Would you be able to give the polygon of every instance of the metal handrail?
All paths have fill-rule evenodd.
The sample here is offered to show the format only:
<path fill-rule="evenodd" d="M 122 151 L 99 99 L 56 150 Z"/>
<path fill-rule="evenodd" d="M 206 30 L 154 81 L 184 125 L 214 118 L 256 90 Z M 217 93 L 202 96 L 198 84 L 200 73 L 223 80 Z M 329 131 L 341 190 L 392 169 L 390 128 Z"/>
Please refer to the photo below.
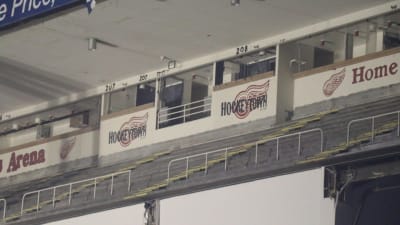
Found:
<path fill-rule="evenodd" d="M 185 118 L 185 117 L 194 115 L 206 112 L 208 112 L 211 110 L 204 110 L 196 112 L 183 115 L 175 117 L 160 121 L 161 122 L 167 122 L 173 120 L 175 120 L 181 118 Z M 184 122 L 186 121 L 185 119 Z"/>
<path fill-rule="evenodd" d="M 186 121 L 186 117 L 202 113 L 209 112 L 211 111 L 211 107 L 208 108 L 207 106 L 211 106 L 211 98 L 210 96 L 200 100 L 181 105 L 167 108 L 163 108 L 159 110 L 158 114 L 157 123 L 157 128 L 159 128 L 159 124 L 178 119 L 183 118 L 183 123 L 187 122 Z M 205 109 L 201 111 L 187 113 L 188 110 L 192 110 L 201 108 L 204 107 Z M 181 110 L 169 113 L 167 112 L 172 109 L 177 109 L 177 108 L 181 109 Z M 167 117 L 172 115 L 176 115 L 178 116 L 173 116 L 171 119 Z M 197 105 L 195 104 L 202 103 L 201 105 Z M 184 115 L 179 115 L 179 114 L 183 114 Z"/>
<path fill-rule="evenodd" d="M 266 140 L 267 141 L 260 141 L 256 142 L 255 147 L 255 163 L 258 164 L 258 148 L 259 144 L 264 144 L 268 142 L 276 140 L 276 149 L 277 147 L 276 159 L 279 160 L 279 140 L 283 138 L 294 136 L 298 136 L 298 154 L 300 157 L 301 153 L 301 135 L 308 133 L 317 132 L 321 133 L 320 134 L 320 141 L 321 139 L 320 146 L 320 151 L 323 152 L 323 140 L 324 142 L 323 135 L 323 130 L 320 128 L 317 128 L 309 130 L 303 131 L 302 131 L 290 134 L 284 135 Z"/>
<path fill-rule="evenodd" d="M 182 110 L 170 113 L 162 113 L 164 114 L 159 113 L 159 117 L 161 118 L 162 117 L 170 116 L 172 115 L 181 113 L 186 110 L 191 110 L 204 107 L 205 106 L 209 106 L 211 105 L 211 101 L 210 103 L 205 104 L 193 107 L 187 108 L 185 108 Z M 207 110 L 204 110 L 204 112 L 207 111 L 209 111 L 209 109 L 205 109 Z M 185 115 L 189 115 L 191 114 L 187 114 Z M 179 117 L 175 117 L 173 118 L 177 118 Z"/>
<path fill-rule="evenodd" d="M 111 180 L 110 195 L 112 195 L 114 190 L 114 177 L 124 174 L 128 174 L 128 191 L 132 190 L 131 189 L 131 170 L 127 170 L 125 171 L 117 172 L 97 177 L 78 181 L 65 184 L 42 189 L 25 193 L 22 198 L 21 209 L 20 213 L 22 217 L 24 210 L 24 202 L 26 197 L 30 195 L 37 194 L 36 207 L 36 212 L 40 211 L 39 210 L 40 200 L 40 193 L 46 191 L 53 190 L 52 203 L 53 208 L 55 208 L 56 196 L 56 189 L 58 188 L 65 187 L 69 187 L 68 198 L 68 205 L 70 205 L 72 200 L 72 191 L 73 191 L 72 187 L 77 184 L 87 183 L 88 182 L 92 181 L 93 183 L 93 201 L 96 197 L 96 191 L 99 178 L 100 179 L 108 178 L 111 177 Z"/>
<path fill-rule="evenodd" d="M 186 160 L 186 168 L 185 172 L 186 174 L 186 178 L 188 178 L 189 174 L 189 159 L 194 158 L 201 156 L 205 156 L 205 174 L 207 174 L 208 160 L 208 155 L 211 154 L 221 152 L 225 152 L 225 171 L 227 170 L 228 152 L 230 150 L 234 148 L 235 147 L 228 147 L 224 148 L 207 152 L 188 156 L 172 160 L 168 163 L 168 167 L 167 174 L 168 174 L 167 179 L 167 184 L 171 183 L 170 182 L 170 168 L 172 164 L 174 162 Z"/>
<path fill-rule="evenodd" d="M 211 96 L 208 96 L 203 99 L 188 103 L 172 107 L 164 108 L 160 109 L 159 113 L 160 112 L 167 111 L 173 109 L 175 109 L 181 107 L 186 107 L 186 106 L 201 102 L 204 102 L 208 100 L 211 100 Z"/>
<path fill-rule="evenodd" d="M 400 136 L 400 111 L 392 111 L 394 112 L 385 113 L 373 116 L 363 118 L 359 119 L 352 120 L 348 123 L 347 128 L 347 145 L 349 145 L 350 139 L 350 129 L 352 124 L 358 122 L 368 120 L 372 120 L 371 129 L 371 140 L 373 143 L 375 136 L 375 119 L 378 118 L 387 116 L 397 114 L 397 136 Z"/>
<path fill-rule="evenodd" d="M 7 203 L 5 199 L 0 199 L 0 204 L 2 201 L 3 205 L 3 209 L 2 218 L 3 223 L 7 222 L 6 221 L 6 217 L 5 217 L 6 215 Z"/>

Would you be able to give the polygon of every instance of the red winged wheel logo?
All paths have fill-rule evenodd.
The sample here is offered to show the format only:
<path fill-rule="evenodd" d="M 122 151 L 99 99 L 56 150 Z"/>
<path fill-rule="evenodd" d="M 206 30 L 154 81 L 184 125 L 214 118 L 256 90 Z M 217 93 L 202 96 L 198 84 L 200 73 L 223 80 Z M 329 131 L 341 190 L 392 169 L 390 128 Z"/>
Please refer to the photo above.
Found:
<path fill-rule="evenodd" d="M 74 138 L 67 139 L 63 139 L 61 143 L 60 156 L 61 159 L 66 159 L 68 155 L 73 148 L 76 142 L 76 137 L 72 137 Z"/>
<path fill-rule="evenodd" d="M 244 100 L 248 101 L 250 99 L 256 99 L 257 97 L 266 96 L 269 88 L 270 83 L 268 79 L 264 84 L 258 85 L 251 85 L 246 88 L 247 89 L 238 93 L 235 99 L 235 103 L 236 102 L 240 100 Z M 247 104 L 247 109 L 241 112 L 239 111 L 234 112 L 235 116 L 239 119 L 243 119 L 247 117 L 250 113 L 252 110 L 249 104 Z"/>
<path fill-rule="evenodd" d="M 125 135 L 122 135 L 121 138 L 120 143 L 122 147 L 126 147 L 129 146 L 132 141 L 136 139 L 136 137 L 141 136 L 142 132 L 146 132 L 142 129 L 145 129 L 147 122 L 148 117 L 148 113 L 147 112 L 144 116 L 138 117 L 132 117 L 126 122 L 121 125 L 120 130 L 121 132 L 126 131 L 134 131 L 132 132 L 125 132 Z"/>
<path fill-rule="evenodd" d="M 332 95 L 335 91 L 341 84 L 343 81 L 345 77 L 345 68 L 342 69 L 342 70 L 335 74 L 334 74 L 324 83 L 323 88 L 323 92 L 326 97 L 328 97 Z"/>

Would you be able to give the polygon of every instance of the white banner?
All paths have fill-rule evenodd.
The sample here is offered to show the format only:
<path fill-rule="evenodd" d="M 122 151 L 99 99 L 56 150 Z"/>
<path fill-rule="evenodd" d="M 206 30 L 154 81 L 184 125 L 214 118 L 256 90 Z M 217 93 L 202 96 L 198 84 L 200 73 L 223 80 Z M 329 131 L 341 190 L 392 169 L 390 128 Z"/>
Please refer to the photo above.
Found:
<path fill-rule="evenodd" d="M 67 162 L 85 158 L 97 155 L 98 132 L 97 130 L 66 138 L 53 141 L 33 146 L 0 155 L 0 178 L 16 175 L 26 172 L 32 171 Z"/>
<path fill-rule="evenodd" d="M 100 138 L 100 155 L 106 155 L 122 151 L 131 149 L 151 143 L 151 139 L 148 135 L 152 136 L 155 130 L 155 126 L 156 115 L 155 108 L 151 108 L 117 117 L 115 117 L 104 120 L 101 121 Z"/>
<path fill-rule="evenodd" d="M 219 124 L 219 127 L 255 120 L 268 117 L 275 116 L 276 112 L 277 86 L 276 83 L 276 77 L 270 77 L 232 87 L 214 92 L 213 96 L 212 113 L 213 119 L 216 124 Z"/>
<path fill-rule="evenodd" d="M 294 108 L 339 97 L 344 96 L 374 88 L 381 87 L 400 82 L 400 53 L 390 55 L 342 67 L 337 68 L 308 76 L 295 79 L 294 102 Z"/>

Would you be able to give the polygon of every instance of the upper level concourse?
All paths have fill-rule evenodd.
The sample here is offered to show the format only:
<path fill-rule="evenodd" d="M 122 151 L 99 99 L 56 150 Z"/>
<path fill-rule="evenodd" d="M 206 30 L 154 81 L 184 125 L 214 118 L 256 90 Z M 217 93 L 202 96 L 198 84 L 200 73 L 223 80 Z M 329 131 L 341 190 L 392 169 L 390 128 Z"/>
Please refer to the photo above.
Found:
<path fill-rule="evenodd" d="M 387 97 L 400 95 L 399 87 L 400 77 L 400 13 L 396 11 L 311 34 L 305 37 L 268 46 L 243 45 L 236 48 L 234 54 L 229 57 L 197 64 L 191 68 L 179 69 L 179 62 L 168 57 L 164 58 L 168 66 L 166 70 L 135 76 L 133 83 L 116 81 L 106 85 L 104 93 L 70 103 L 42 110 L 13 118 L 5 118 L 0 124 L 0 179 L 41 169 L 68 164 L 72 165 L 65 170 L 73 170 L 92 166 L 102 159 L 123 160 L 114 156 L 121 153 L 134 152 L 131 157 L 143 157 L 151 152 L 136 152 L 140 148 L 183 138 L 211 133 L 214 139 L 225 138 L 229 132 L 220 132 L 229 128 L 237 132 L 250 132 L 270 128 L 294 119 L 320 112 L 368 102 Z"/>

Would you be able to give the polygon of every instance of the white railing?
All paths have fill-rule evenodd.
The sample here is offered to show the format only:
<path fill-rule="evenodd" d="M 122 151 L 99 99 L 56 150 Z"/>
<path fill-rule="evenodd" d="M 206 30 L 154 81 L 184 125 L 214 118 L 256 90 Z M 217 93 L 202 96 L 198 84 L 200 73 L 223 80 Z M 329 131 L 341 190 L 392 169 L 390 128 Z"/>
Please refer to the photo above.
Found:
<path fill-rule="evenodd" d="M 99 180 L 110 178 L 111 178 L 110 193 L 110 195 L 112 195 L 114 190 L 114 178 L 119 175 L 128 174 L 128 191 L 130 191 L 131 187 L 131 170 L 125 170 L 127 171 L 118 172 L 105 175 L 89 179 L 82 180 L 61 185 L 55 186 L 34 191 L 30 192 L 24 194 L 22 198 L 21 209 L 21 216 L 23 215 L 24 211 L 24 206 L 25 198 L 28 196 L 36 194 L 37 198 L 36 199 L 36 212 L 38 212 L 40 207 L 40 193 L 43 192 L 48 191 L 52 191 L 52 204 L 53 208 L 55 208 L 56 198 L 56 189 L 58 189 L 62 187 L 67 187 L 69 188 L 68 195 L 68 205 L 71 205 L 72 198 L 73 192 L 73 186 L 77 186 L 79 184 L 83 185 L 84 183 L 88 183 L 93 182 L 90 186 L 94 185 L 93 186 L 93 201 L 96 197 L 97 184 L 99 183 Z"/>
<path fill-rule="evenodd" d="M 3 209 L 2 218 L 1 222 L 2 220 L 2 223 L 5 223 L 6 222 L 6 218 L 5 215 L 6 217 L 7 204 L 5 199 L 0 199 L 0 205 L 2 202 L 3 207 L 2 207 Z"/>
<path fill-rule="evenodd" d="M 400 111 L 393 111 L 395 112 L 391 112 L 377 115 L 363 118 L 359 119 L 352 120 L 348 123 L 347 128 L 347 145 L 349 145 L 350 139 L 350 131 L 351 125 L 357 122 L 359 122 L 367 120 L 371 120 L 371 142 L 373 142 L 375 137 L 375 119 L 391 115 L 396 115 L 397 113 L 397 136 L 400 136 Z"/>
<path fill-rule="evenodd" d="M 320 152 L 323 152 L 323 140 L 324 142 L 323 135 L 323 130 L 320 128 L 316 128 L 314 129 L 308 130 L 294 133 L 280 136 L 278 137 L 272 138 L 265 141 L 260 141 L 256 142 L 255 147 L 255 163 L 258 164 L 258 155 L 259 145 L 261 144 L 265 144 L 272 141 L 276 141 L 276 159 L 279 160 L 279 144 L 280 139 L 294 136 L 298 136 L 298 145 L 297 143 L 298 148 L 297 152 L 299 157 L 301 154 L 301 150 L 302 138 L 301 140 L 302 135 L 308 133 L 319 132 L 320 136 Z"/>
<path fill-rule="evenodd" d="M 227 168 L 228 154 L 229 149 L 230 150 L 234 148 L 235 147 L 229 147 L 221 149 L 220 149 L 203 153 L 193 155 L 180 158 L 172 160 L 168 163 L 168 168 L 167 175 L 168 173 L 167 180 L 168 185 L 170 182 L 170 175 L 171 165 L 176 162 L 179 161 L 186 161 L 186 168 L 185 170 L 186 176 L 187 179 L 189 175 L 189 159 L 198 157 L 203 156 L 205 156 L 205 174 L 207 174 L 207 171 L 209 159 L 208 158 L 209 154 L 217 153 L 222 152 L 224 153 L 225 167 L 224 167 L 226 172 Z"/>
<path fill-rule="evenodd" d="M 207 97 L 203 99 L 198 101 L 197 101 L 173 107 L 165 108 L 160 109 L 158 113 L 157 126 L 157 128 L 160 128 L 160 124 L 167 123 L 171 121 L 175 121 L 181 119 L 182 119 L 183 123 L 184 123 L 190 120 L 192 116 L 197 115 L 204 113 L 211 112 L 211 97 Z M 173 110 L 173 112 L 169 111 Z"/>

